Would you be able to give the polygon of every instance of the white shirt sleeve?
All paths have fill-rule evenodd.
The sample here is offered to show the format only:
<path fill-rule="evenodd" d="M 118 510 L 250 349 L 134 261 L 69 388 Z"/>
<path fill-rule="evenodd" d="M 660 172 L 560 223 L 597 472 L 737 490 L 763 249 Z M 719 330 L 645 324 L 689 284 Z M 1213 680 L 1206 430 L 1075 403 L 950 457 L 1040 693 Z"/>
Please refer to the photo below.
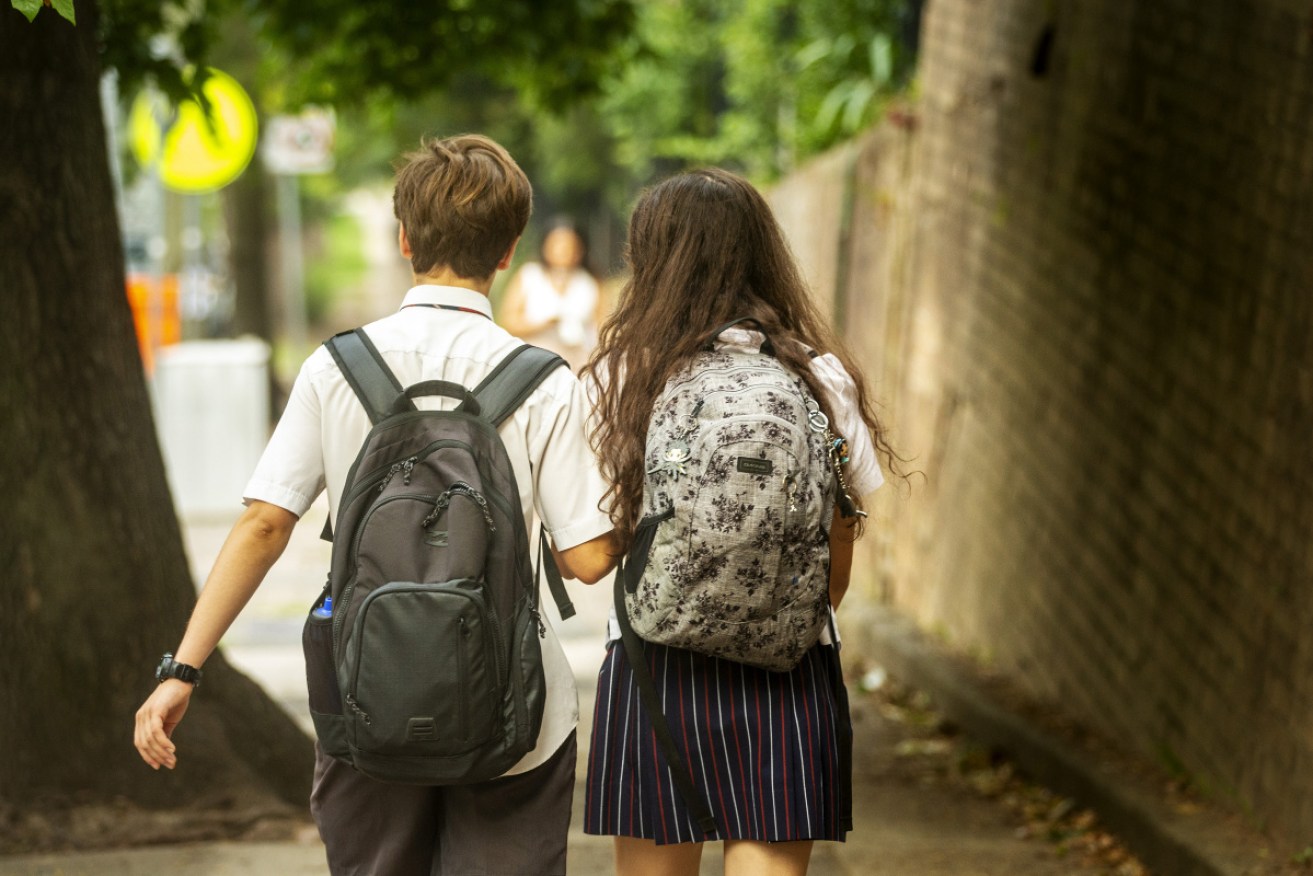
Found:
<path fill-rule="evenodd" d="M 856 385 L 837 357 L 827 353 L 812 360 L 811 367 L 813 373 L 827 393 L 828 406 L 835 418 L 833 432 L 848 440 L 850 461 L 845 468 L 844 475 L 851 489 L 860 498 L 881 486 L 884 479 L 869 431 L 861 415 L 857 402 Z"/>
<path fill-rule="evenodd" d="M 244 501 L 260 500 L 282 507 L 299 517 L 303 515 L 325 487 L 325 467 L 322 443 L 320 400 L 308 375 L 311 360 L 307 360 L 296 378 L 287 405 L 255 470 L 243 493 Z"/>
<path fill-rule="evenodd" d="M 561 369 L 543 385 L 552 389 L 542 394 L 543 406 L 538 412 L 530 447 L 534 478 L 534 501 L 537 512 L 558 550 L 571 548 L 609 532 L 613 527 L 611 519 L 597 507 L 606 490 L 586 434 L 587 415 L 583 390 L 576 377 Z"/>

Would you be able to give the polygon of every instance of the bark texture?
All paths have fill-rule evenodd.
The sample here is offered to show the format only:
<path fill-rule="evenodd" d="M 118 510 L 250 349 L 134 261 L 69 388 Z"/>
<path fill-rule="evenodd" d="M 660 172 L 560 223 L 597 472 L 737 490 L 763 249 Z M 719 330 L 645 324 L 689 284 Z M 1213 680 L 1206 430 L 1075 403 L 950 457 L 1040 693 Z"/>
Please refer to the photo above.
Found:
<path fill-rule="evenodd" d="M 95 4 L 78 1 L 76 28 L 46 8 L 31 25 L 6 2 L 0 5 L 0 338 L 0 566 L 6 571 L 0 590 L 0 805 L 22 808 L 47 802 L 129 801 L 149 806 L 291 803 L 303 808 L 311 777 L 312 747 L 303 733 L 249 680 L 215 657 L 206 667 L 206 679 L 177 735 L 181 758 L 177 771 L 155 773 L 141 762 L 131 744 L 132 714 L 153 686 L 152 666 L 178 642 L 195 595 L 163 469 L 124 289 L 124 268 L 99 99 Z"/>

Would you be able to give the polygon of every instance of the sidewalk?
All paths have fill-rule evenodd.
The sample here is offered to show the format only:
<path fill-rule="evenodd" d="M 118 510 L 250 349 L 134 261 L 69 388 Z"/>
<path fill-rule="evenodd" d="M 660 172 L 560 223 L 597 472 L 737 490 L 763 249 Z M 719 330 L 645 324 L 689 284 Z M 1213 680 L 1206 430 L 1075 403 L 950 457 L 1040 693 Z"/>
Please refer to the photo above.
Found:
<path fill-rule="evenodd" d="M 1114 871 L 1062 857 L 1048 841 L 1021 838 L 1017 821 L 1002 806 L 945 779 L 952 755 L 924 729 L 897 719 L 898 711 L 876 697 L 852 688 L 855 732 L 854 797 L 856 827 L 845 844 L 817 843 L 809 872 L 821 876 L 1051 876 Z M 321 503 L 309 512 L 284 555 L 223 643 L 228 659 L 255 679 L 309 730 L 300 639 L 301 618 L 323 585 L 330 547 L 316 538 L 326 511 Z M 274 874 L 281 876 L 320 876 L 327 873 L 322 849 L 310 828 L 301 843 L 214 843 L 93 853 L 0 858 L 0 876 L 33 876 L 37 874 L 121 876 L 170 872 L 211 876 Z M 582 834 L 583 778 L 596 673 L 601 661 L 610 590 L 606 582 L 590 588 L 574 584 L 571 592 L 580 615 L 556 626 L 579 680 L 581 716 L 579 768 L 570 842 L 570 872 L 576 876 L 612 873 L 611 840 Z M 185 535 L 197 581 L 202 580 L 232 521 L 189 522 Z M 702 873 L 721 873 L 719 843 L 706 846 Z"/>

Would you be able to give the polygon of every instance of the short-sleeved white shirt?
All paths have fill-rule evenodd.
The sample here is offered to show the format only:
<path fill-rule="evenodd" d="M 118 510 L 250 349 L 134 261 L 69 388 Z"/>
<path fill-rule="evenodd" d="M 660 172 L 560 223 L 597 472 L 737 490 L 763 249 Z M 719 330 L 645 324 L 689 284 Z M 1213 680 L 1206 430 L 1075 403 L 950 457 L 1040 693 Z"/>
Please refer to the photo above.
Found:
<path fill-rule="evenodd" d="M 536 511 L 559 550 L 573 547 L 609 532 L 613 524 L 597 507 L 605 489 L 585 433 L 585 402 L 579 382 L 566 367 L 555 370 L 498 429 L 515 473 L 527 529 Z M 306 360 L 296 380 L 286 408 L 244 493 L 244 499 L 266 501 L 301 516 L 326 488 L 331 512 L 335 515 L 349 469 L 370 429 L 369 417 L 326 349 L 321 347 Z M 398 312 L 365 326 L 365 330 L 403 387 L 425 380 L 444 379 L 473 388 L 520 342 L 492 321 L 488 297 L 466 288 L 425 285 L 410 289 Z M 578 705 L 573 673 L 546 615 L 547 634 L 542 646 L 548 696 L 537 746 L 507 774 L 525 772 L 545 762 L 568 737 L 578 722 Z M 451 408 L 458 402 L 441 397 L 424 397 L 415 402 L 423 409 Z"/>

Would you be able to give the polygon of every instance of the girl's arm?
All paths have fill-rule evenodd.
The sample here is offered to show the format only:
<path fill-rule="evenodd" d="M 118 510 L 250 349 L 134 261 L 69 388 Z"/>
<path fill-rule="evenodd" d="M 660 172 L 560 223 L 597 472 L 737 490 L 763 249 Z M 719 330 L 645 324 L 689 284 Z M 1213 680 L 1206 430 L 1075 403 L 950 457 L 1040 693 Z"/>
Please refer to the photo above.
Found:
<path fill-rule="evenodd" d="M 829 536 L 830 556 L 829 595 L 831 605 L 837 610 L 849 587 L 856 532 L 857 517 L 844 518 L 836 507 L 833 516 Z"/>

